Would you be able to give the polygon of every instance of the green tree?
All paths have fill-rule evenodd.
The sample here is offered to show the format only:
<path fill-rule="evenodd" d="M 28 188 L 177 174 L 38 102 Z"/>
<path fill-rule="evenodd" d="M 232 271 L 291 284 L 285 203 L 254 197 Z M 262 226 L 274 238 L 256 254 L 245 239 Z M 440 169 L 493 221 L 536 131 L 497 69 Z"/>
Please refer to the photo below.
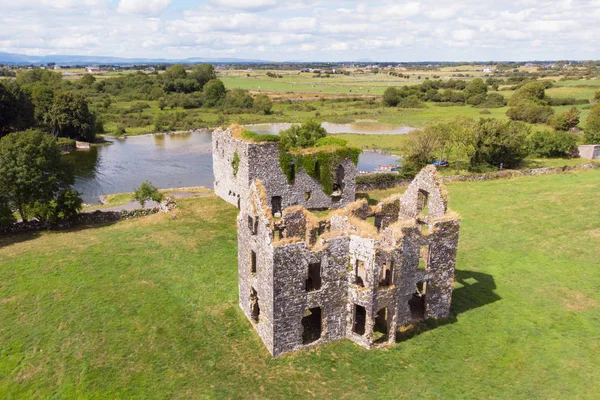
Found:
<path fill-rule="evenodd" d="M 156 202 L 160 202 L 163 200 L 163 196 L 156 187 L 146 180 L 141 185 L 141 186 L 136 189 L 134 193 L 134 199 L 138 201 L 141 205 L 143 209 L 147 201 L 151 200 Z"/>
<path fill-rule="evenodd" d="M 21 85 L 25 85 L 35 83 L 40 83 L 47 86 L 55 87 L 61 83 L 62 79 L 62 75 L 48 70 L 44 70 L 40 68 L 35 68 L 35 69 L 19 71 L 17 78 L 17 83 Z"/>
<path fill-rule="evenodd" d="M 597 103 L 591 107 L 586 123 L 586 127 L 585 131 L 584 138 L 586 144 L 600 144 L 600 103 Z"/>
<path fill-rule="evenodd" d="M 185 69 L 182 65 L 178 64 L 175 64 L 168 68 L 167 69 L 163 75 L 166 80 L 174 81 L 177 79 L 186 79 L 187 77 L 187 73 Z"/>
<path fill-rule="evenodd" d="M 572 108 L 562 113 L 557 114 L 552 117 L 550 121 L 551 126 L 556 130 L 567 131 L 579 124 L 579 118 L 580 112 L 574 106 Z"/>
<path fill-rule="evenodd" d="M 91 86 L 95 81 L 96 83 L 96 79 L 92 74 L 86 73 L 80 78 L 79 82 L 84 85 L 87 86 Z"/>
<path fill-rule="evenodd" d="M 247 90 L 236 88 L 227 91 L 223 102 L 224 106 L 228 108 L 238 108 L 247 109 L 253 107 L 254 99 L 250 95 Z"/>
<path fill-rule="evenodd" d="M 214 79 L 205 84 L 203 91 L 204 99 L 204 104 L 208 107 L 214 107 L 218 105 L 224 97 L 226 92 L 225 87 L 222 81 L 218 79 Z"/>
<path fill-rule="evenodd" d="M 254 109 L 256 113 L 258 113 L 266 115 L 270 115 L 272 111 L 272 108 L 273 104 L 269 97 L 265 94 L 258 94 L 254 99 Z"/>
<path fill-rule="evenodd" d="M 16 222 L 13 212 L 6 197 L 0 194 L 0 226 L 7 225 Z"/>
<path fill-rule="evenodd" d="M 72 166 L 64 161 L 61 156 L 61 150 L 52 136 L 36 131 L 25 131 L 27 132 L 12 133 L 0 139 L 0 193 L 4 193 L 6 199 L 11 208 L 18 210 L 23 220 L 28 220 L 29 216 L 28 212 L 35 204 L 42 205 L 47 205 L 58 199 L 60 194 L 69 189 L 74 180 Z"/>
<path fill-rule="evenodd" d="M 574 134 L 560 130 L 554 131 L 536 131 L 528 137 L 529 148 L 533 154 L 539 157 L 566 157 L 576 148 L 577 140 Z"/>
<path fill-rule="evenodd" d="M 46 114 L 44 120 L 50 132 L 56 137 L 64 137 L 91 142 L 93 142 L 95 137 L 95 116 L 89 110 L 87 101 L 84 96 L 68 91 L 60 91 L 55 94 L 52 105 Z"/>
<path fill-rule="evenodd" d="M 398 91 L 395 87 L 388 87 L 385 91 L 383 95 L 383 103 L 387 106 L 393 107 L 397 106 L 401 99 L 401 97 Z"/>
<path fill-rule="evenodd" d="M 497 167 L 501 165 L 506 168 L 512 168 L 518 166 L 521 161 L 528 155 L 527 138 L 529 136 L 530 128 L 522 122 L 508 121 L 503 121 L 495 119 L 481 119 L 475 128 L 474 143 L 474 150 L 470 160 L 471 167 L 474 171 L 484 166 L 492 166 Z"/>
<path fill-rule="evenodd" d="M 487 93 L 488 87 L 486 83 L 481 78 L 477 78 L 470 81 L 465 88 L 463 92 L 466 100 L 469 104 L 474 104 L 476 105 L 482 103 L 485 99 Z M 471 103 L 469 100 L 476 96 L 480 96 L 477 98 L 482 100 L 475 103 L 475 100 L 471 100 Z"/>
<path fill-rule="evenodd" d="M 201 65 L 194 66 L 189 74 L 190 79 L 195 79 L 198 83 L 201 91 L 208 82 L 217 78 L 215 71 L 214 66 L 210 64 L 199 64 Z"/>
<path fill-rule="evenodd" d="M 545 91 L 546 87 L 542 82 L 532 81 L 525 84 L 515 91 L 509 102 L 509 106 L 517 106 L 524 100 L 530 101 L 534 101 L 539 104 L 546 105 L 543 101 L 545 98 Z"/>
<path fill-rule="evenodd" d="M 12 80 L 11 82 L 0 82 L 0 137 L 9 132 L 28 129 L 33 126 L 35 122 L 34 111 L 34 107 L 28 92 L 22 89 L 22 87 Z"/>
<path fill-rule="evenodd" d="M 28 85 L 27 86 L 31 96 L 31 100 L 33 104 L 35 112 L 35 120 L 38 125 L 43 124 L 45 115 L 48 111 L 52 105 L 54 96 L 54 90 L 51 86 L 44 84 L 40 82 L 36 82 Z"/>
<path fill-rule="evenodd" d="M 299 125 L 293 125 L 288 129 L 280 132 L 280 144 L 287 149 L 314 147 L 318 140 L 327 136 L 327 132 L 318 121 L 311 120 Z"/>

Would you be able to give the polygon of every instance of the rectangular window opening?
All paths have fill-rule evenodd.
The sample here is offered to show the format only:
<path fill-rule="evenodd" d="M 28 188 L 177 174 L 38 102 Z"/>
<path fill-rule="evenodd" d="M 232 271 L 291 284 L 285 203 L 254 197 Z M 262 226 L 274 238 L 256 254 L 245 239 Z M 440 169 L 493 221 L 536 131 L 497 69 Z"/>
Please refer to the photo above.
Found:
<path fill-rule="evenodd" d="M 424 320 L 425 309 L 426 283 L 425 281 L 421 281 L 416 284 L 415 291 L 409 301 L 409 305 L 411 316 L 413 320 Z"/>
<path fill-rule="evenodd" d="M 304 345 L 312 343 L 320 339 L 322 334 L 322 315 L 320 307 L 315 307 L 308 310 L 303 317 L 301 322 L 303 327 L 302 340 Z"/>
<path fill-rule="evenodd" d="M 388 312 L 387 308 L 382 308 L 377 314 L 375 319 L 374 334 L 373 338 L 376 343 L 380 343 L 386 341 L 388 336 Z"/>
<path fill-rule="evenodd" d="M 356 260 L 355 267 L 355 284 L 359 286 L 364 287 L 365 286 L 366 278 L 366 270 L 364 261 L 358 260 Z"/>
<path fill-rule="evenodd" d="M 276 217 L 280 217 L 282 210 L 282 197 L 280 196 L 273 196 L 271 200 L 271 204 L 273 216 L 277 216 L 275 215 L 278 214 L 280 215 Z"/>
<path fill-rule="evenodd" d="M 257 258 L 256 254 L 252 249 L 251 251 L 251 272 L 252 274 L 256 274 L 257 268 Z"/>
<path fill-rule="evenodd" d="M 256 322 L 258 322 L 260 314 L 260 311 L 258 295 L 256 290 L 252 287 L 251 286 L 250 299 L 250 311 L 251 319 Z"/>
<path fill-rule="evenodd" d="M 257 234 L 258 222 L 258 218 L 250 216 L 248 216 L 248 226 L 250 231 L 252 235 L 256 235 Z"/>
<path fill-rule="evenodd" d="M 394 264 L 393 260 L 389 260 L 391 261 L 385 262 L 382 266 L 382 270 L 381 279 L 379 283 L 379 286 L 388 286 L 392 285 L 393 281 L 393 270 Z"/>
<path fill-rule="evenodd" d="M 365 332 L 366 320 L 366 311 L 365 307 L 358 305 L 354 305 L 354 315 L 353 332 L 357 334 L 362 336 Z"/>
<path fill-rule="evenodd" d="M 305 191 L 305 199 L 306 201 L 310 200 L 311 196 L 311 191 L 307 191 L 306 193 Z"/>
<path fill-rule="evenodd" d="M 321 263 L 315 263 L 309 264 L 308 271 L 308 277 L 306 280 L 306 291 L 308 292 L 321 289 Z"/>
<path fill-rule="evenodd" d="M 423 189 L 419 189 L 418 193 L 417 204 L 417 213 L 421 213 L 421 212 L 426 215 L 428 214 L 428 203 L 429 193 Z"/>

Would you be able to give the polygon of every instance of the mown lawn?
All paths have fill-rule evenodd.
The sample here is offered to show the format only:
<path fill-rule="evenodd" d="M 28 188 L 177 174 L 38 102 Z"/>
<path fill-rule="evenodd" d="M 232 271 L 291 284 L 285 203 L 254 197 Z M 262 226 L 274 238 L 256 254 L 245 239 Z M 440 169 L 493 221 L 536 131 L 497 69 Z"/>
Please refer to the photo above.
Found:
<path fill-rule="evenodd" d="M 365 350 L 346 340 L 272 359 L 237 306 L 235 209 L 216 197 L 179 200 L 178 216 L 158 215 L 107 226 L 56 233 L 23 234 L 0 238 L 0 399 L 23 398 L 348 398 L 507 398 L 600 398 L 600 209 L 597 203 L 600 190 L 600 170 L 590 172 L 449 185 L 451 207 L 463 216 L 451 318 L 433 329 L 433 324 L 421 326 L 419 334 L 401 336 L 401 342 L 384 350 Z"/>

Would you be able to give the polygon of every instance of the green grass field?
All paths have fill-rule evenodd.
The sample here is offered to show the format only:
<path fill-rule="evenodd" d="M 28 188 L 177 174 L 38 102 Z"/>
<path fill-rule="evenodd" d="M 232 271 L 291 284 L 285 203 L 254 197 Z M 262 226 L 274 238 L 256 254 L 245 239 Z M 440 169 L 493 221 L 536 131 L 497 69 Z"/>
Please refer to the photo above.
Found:
<path fill-rule="evenodd" d="M 344 340 L 272 359 L 237 305 L 236 209 L 215 197 L 180 200 L 176 218 L 159 215 L 93 228 L 0 237 L 0 399 L 43 398 L 182 398 L 345 398 L 414 398 L 597 399 L 600 395 L 600 264 L 597 253 L 600 246 L 600 210 L 596 204 L 600 185 L 600 170 L 585 172 L 497 181 L 449 184 L 450 206 L 463 216 L 451 319 L 443 323 L 421 325 L 421 331 L 384 350 L 366 350 Z"/>

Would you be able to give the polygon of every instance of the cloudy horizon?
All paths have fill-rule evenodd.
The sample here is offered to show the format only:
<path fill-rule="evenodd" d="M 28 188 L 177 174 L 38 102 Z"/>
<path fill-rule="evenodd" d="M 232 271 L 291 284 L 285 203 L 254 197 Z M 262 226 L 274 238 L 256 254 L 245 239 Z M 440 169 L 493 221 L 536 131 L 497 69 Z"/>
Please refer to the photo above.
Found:
<path fill-rule="evenodd" d="M 3 14 L 0 18 L 0 51 L 32 55 L 84 55 L 138 58 L 184 59 L 193 57 L 256 59 L 275 61 L 351 61 L 362 60 L 391 61 L 472 61 L 586 59 L 598 59 L 600 47 L 600 1 L 548 1 L 526 0 L 509 4 L 502 1 L 483 2 L 467 0 L 449 2 L 428 0 L 402 2 L 383 0 L 366 2 L 360 1 L 333 0 L 326 3 L 312 0 L 299 0 L 292 3 L 278 0 L 211 0 L 191 2 L 180 0 L 23 0 L 19 2 L 0 0 Z"/>

